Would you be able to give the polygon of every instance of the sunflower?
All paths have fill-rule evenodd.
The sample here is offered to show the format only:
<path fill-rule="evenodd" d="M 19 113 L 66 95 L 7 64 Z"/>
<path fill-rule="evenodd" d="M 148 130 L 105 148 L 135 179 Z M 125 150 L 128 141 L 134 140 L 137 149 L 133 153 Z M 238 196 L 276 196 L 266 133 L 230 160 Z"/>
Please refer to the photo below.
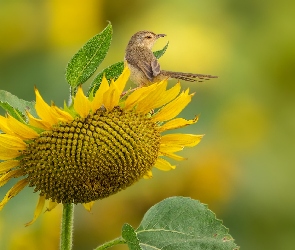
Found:
<path fill-rule="evenodd" d="M 175 166 L 170 164 L 166 159 L 183 160 L 184 158 L 174 153 L 186 147 L 192 147 L 199 143 L 203 135 L 185 134 L 161 134 L 168 130 L 180 128 L 197 122 L 197 118 L 190 120 L 175 118 L 189 103 L 193 94 L 189 94 L 189 89 L 181 92 L 180 82 L 168 90 L 166 80 L 123 93 L 127 81 L 130 75 L 130 70 L 126 67 L 117 80 L 109 83 L 104 77 L 97 92 L 86 97 L 79 86 L 71 106 L 65 105 L 63 109 L 56 107 L 53 102 L 50 106 L 45 102 L 37 89 L 35 88 L 36 101 L 35 108 L 39 118 L 36 118 L 27 112 L 28 123 L 23 123 L 9 115 L 5 117 L 0 116 L 0 128 L 3 132 L 0 137 L 0 186 L 5 185 L 12 177 L 21 179 L 10 189 L 0 203 L 0 211 L 11 198 L 15 196 L 26 186 L 34 187 L 34 191 L 39 193 L 39 198 L 33 220 L 25 225 L 33 224 L 48 201 L 47 211 L 51 210 L 60 203 L 82 203 L 86 209 L 90 210 L 95 200 L 107 197 L 130 186 L 142 178 L 152 178 L 152 167 L 165 171 L 173 170 Z"/>

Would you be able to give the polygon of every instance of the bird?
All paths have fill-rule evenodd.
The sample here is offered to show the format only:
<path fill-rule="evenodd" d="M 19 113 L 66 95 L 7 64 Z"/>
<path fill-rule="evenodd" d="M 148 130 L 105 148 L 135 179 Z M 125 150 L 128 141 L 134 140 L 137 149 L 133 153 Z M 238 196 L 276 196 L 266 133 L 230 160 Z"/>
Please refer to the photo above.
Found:
<path fill-rule="evenodd" d="M 139 86 L 148 86 L 155 82 L 170 78 L 178 79 L 187 81 L 192 82 L 196 81 L 201 82 L 204 80 L 208 80 L 212 78 L 217 78 L 217 76 L 210 75 L 189 73 L 169 71 L 165 70 L 161 70 L 160 64 L 155 56 L 152 51 L 153 45 L 159 38 L 167 36 L 164 34 L 156 34 L 153 32 L 144 30 L 136 33 L 131 37 L 129 41 L 125 51 L 125 55 L 124 59 L 128 66 L 130 70 L 130 80 Z"/>

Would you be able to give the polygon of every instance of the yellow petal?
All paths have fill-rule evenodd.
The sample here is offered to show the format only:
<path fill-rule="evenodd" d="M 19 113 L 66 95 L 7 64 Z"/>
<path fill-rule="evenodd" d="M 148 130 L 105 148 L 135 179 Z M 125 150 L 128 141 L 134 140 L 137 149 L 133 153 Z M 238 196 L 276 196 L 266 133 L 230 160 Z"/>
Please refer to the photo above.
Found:
<path fill-rule="evenodd" d="M 57 116 L 59 120 L 69 122 L 73 120 L 74 118 L 67 112 L 63 110 L 62 110 L 56 106 L 54 105 L 52 105 L 52 109 L 56 112 L 56 116 Z"/>
<path fill-rule="evenodd" d="M 170 152 L 165 152 L 159 151 L 159 156 L 163 156 L 170 157 L 170 158 L 178 161 L 187 160 L 187 158 L 180 156 Z"/>
<path fill-rule="evenodd" d="M 84 203 L 83 204 L 84 208 L 89 212 L 90 212 L 95 202 L 96 201 L 90 201 L 92 202 Z"/>
<path fill-rule="evenodd" d="M 167 122 L 158 128 L 159 131 L 162 132 L 168 130 L 176 129 L 184 127 L 188 125 L 190 125 L 196 123 L 198 120 L 198 116 L 197 116 L 192 120 L 188 120 L 181 118 L 177 118 Z"/>
<path fill-rule="evenodd" d="M 128 67 L 129 66 L 125 66 L 125 67 L 122 73 L 115 82 L 117 86 L 119 94 L 120 95 L 121 95 L 125 87 L 130 75 L 130 71 Z"/>
<path fill-rule="evenodd" d="M 120 96 L 118 89 L 115 82 L 112 81 L 109 89 L 104 93 L 103 98 L 103 104 L 106 109 L 110 111 L 111 110 L 116 106 L 117 106 L 119 102 Z"/>
<path fill-rule="evenodd" d="M 146 87 L 142 87 L 137 89 L 132 93 L 128 96 L 125 102 L 125 107 L 123 108 L 127 110 L 131 109 L 147 96 L 150 93 L 157 87 L 157 84 L 153 84 L 151 85 Z"/>
<path fill-rule="evenodd" d="M 21 155 L 21 152 L 17 150 L 11 149 L 7 149 L 9 148 L 3 147 L 0 143 L 0 160 L 8 160 L 13 159 Z"/>
<path fill-rule="evenodd" d="M 23 175 L 23 171 L 21 169 L 18 169 L 10 171 L 8 173 L 4 174 L 0 177 L 0 187 L 6 184 L 10 179 L 19 177 Z"/>
<path fill-rule="evenodd" d="M 92 111 L 94 112 L 98 109 L 103 105 L 103 96 L 105 92 L 109 89 L 109 85 L 107 79 L 103 75 L 102 81 L 93 99 L 91 104 L 92 106 Z"/>
<path fill-rule="evenodd" d="M 7 123 L 7 118 L 2 116 L 0 116 L 0 130 L 1 130 L 7 134 L 9 134 L 14 135 L 13 131 L 10 129 Z"/>
<path fill-rule="evenodd" d="M 0 164 L 0 174 L 5 173 L 9 170 L 15 167 L 19 166 L 19 161 L 17 160 L 10 160 L 2 162 Z"/>
<path fill-rule="evenodd" d="M 174 99 L 178 94 L 180 90 L 180 83 L 178 83 L 170 89 L 166 91 L 167 84 L 167 80 L 164 80 L 159 83 L 153 84 L 147 87 L 143 87 L 136 90 L 131 94 L 128 97 L 125 103 L 125 109 L 130 109 L 137 105 L 137 111 L 140 112 L 145 113 L 153 109 L 160 107 Z"/>
<path fill-rule="evenodd" d="M 165 171 L 169 171 L 176 168 L 176 167 L 172 165 L 167 161 L 161 158 L 158 158 L 155 164 L 155 167 L 159 169 L 160 170 Z"/>
<path fill-rule="evenodd" d="M 161 137 L 161 144 L 168 144 L 175 145 L 192 147 L 198 144 L 202 138 L 203 136 L 203 135 L 185 134 L 169 134 Z"/>
<path fill-rule="evenodd" d="M 179 81 L 177 84 L 168 90 L 163 94 L 162 98 L 158 99 L 156 103 L 154 104 L 158 107 L 160 107 L 171 101 L 176 98 L 176 97 L 179 93 L 181 88 Z"/>
<path fill-rule="evenodd" d="M 191 100 L 192 95 L 189 95 L 188 92 L 190 90 L 188 90 L 182 93 L 175 99 L 162 108 L 159 112 L 152 116 L 152 120 L 155 121 L 166 121 L 171 119 L 178 115 L 187 105 Z"/>
<path fill-rule="evenodd" d="M 13 116 L 8 115 L 7 123 L 8 125 L 14 133 L 20 137 L 20 138 L 25 139 L 31 139 L 39 137 L 39 134 L 34 130 L 28 126 L 24 124 L 12 117 Z"/>
<path fill-rule="evenodd" d="M 47 212 L 48 210 L 48 212 L 54 209 L 59 203 L 55 202 L 50 199 L 49 200 L 48 207 L 47 207 L 45 212 Z"/>
<path fill-rule="evenodd" d="M 40 119 L 38 119 L 34 117 L 28 112 L 27 111 L 27 115 L 29 119 L 29 124 L 34 127 L 42 129 L 47 130 L 51 129 L 52 127 L 49 123 Z"/>
<path fill-rule="evenodd" d="M 151 179 L 153 175 L 152 176 L 152 171 L 151 170 L 147 170 L 149 171 L 142 177 L 145 179 Z"/>
<path fill-rule="evenodd" d="M 38 115 L 42 120 L 50 124 L 51 126 L 58 123 L 58 119 L 55 116 L 53 112 L 51 107 L 45 102 L 36 87 L 35 89 L 36 101 L 35 108 Z"/>
<path fill-rule="evenodd" d="M 24 225 L 26 226 L 26 227 L 34 223 L 41 213 L 45 204 L 45 196 L 39 196 L 38 202 L 36 208 L 34 212 L 34 216 L 32 220 Z"/>
<path fill-rule="evenodd" d="M 25 150 L 27 145 L 24 141 L 19 138 L 18 137 L 6 134 L 0 134 L 0 146 L 4 147 L 8 149 L 17 150 Z"/>
<path fill-rule="evenodd" d="M 159 151 L 164 152 L 177 152 L 183 150 L 184 146 L 180 145 L 170 144 L 165 144 L 161 143 L 160 146 L 160 147 Z"/>
<path fill-rule="evenodd" d="M 139 102 L 136 108 L 136 111 L 142 113 L 146 113 L 153 109 L 160 107 L 156 105 L 158 105 L 158 100 L 162 99 L 165 94 L 166 89 L 167 85 L 167 81 L 163 81 L 159 83 L 156 88 L 152 91 L 144 98 Z"/>
<path fill-rule="evenodd" d="M 19 193 L 29 182 L 27 179 L 23 179 L 23 180 L 18 181 L 6 194 L 2 201 L 0 203 L 0 212 L 4 206 L 8 201 Z"/>
<path fill-rule="evenodd" d="M 74 108 L 81 117 L 84 118 L 90 113 L 91 108 L 91 104 L 87 97 L 84 94 L 81 86 L 79 86 L 74 100 Z"/>

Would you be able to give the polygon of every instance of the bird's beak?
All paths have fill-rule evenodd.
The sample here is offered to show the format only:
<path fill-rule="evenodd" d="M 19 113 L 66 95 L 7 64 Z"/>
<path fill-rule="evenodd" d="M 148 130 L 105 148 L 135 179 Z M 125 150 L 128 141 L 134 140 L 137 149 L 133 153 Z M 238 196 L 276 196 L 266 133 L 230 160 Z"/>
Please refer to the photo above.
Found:
<path fill-rule="evenodd" d="M 163 37 L 167 36 L 165 35 L 167 34 L 158 34 L 156 35 L 157 39 Z"/>

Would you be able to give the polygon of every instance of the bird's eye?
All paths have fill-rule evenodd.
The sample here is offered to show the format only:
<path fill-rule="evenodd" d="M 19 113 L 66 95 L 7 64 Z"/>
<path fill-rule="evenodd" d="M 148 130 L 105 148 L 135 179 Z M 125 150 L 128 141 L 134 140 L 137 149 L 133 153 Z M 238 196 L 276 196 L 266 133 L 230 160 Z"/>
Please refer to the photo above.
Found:
<path fill-rule="evenodd" d="M 149 35 L 145 37 L 148 39 L 151 39 L 153 37 Z"/>

